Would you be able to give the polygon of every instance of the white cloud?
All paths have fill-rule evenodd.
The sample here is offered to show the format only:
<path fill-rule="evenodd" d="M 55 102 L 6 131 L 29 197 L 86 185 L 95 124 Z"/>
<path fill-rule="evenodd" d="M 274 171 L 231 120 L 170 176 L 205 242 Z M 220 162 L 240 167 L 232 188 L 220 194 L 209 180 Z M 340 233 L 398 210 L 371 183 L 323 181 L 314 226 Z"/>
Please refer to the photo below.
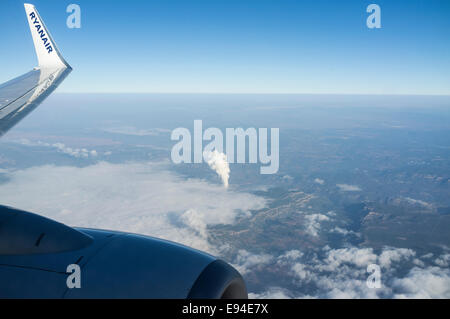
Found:
<path fill-rule="evenodd" d="M 77 158 L 88 158 L 89 156 L 96 157 L 98 153 L 94 150 L 90 151 L 85 148 L 80 148 L 82 149 L 67 147 L 65 144 L 61 143 L 55 143 L 50 145 L 47 143 L 42 144 L 42 145 L 55 148 L 60 152 Z"/>
<path fill-rule="evenodd" d="M 305 223 L 306 232 L 310 235 L 316 238 L 321 227 L 321 222 L 325 221 L 329 221 L 330 219 L 329 217 L 323 214 L 311 214 L 309 215 L 305 215 Z"/>
<path fill-rule="evenodd" d="M 403 278 L 394 279 L 393 284 L 396 291 L 394 298 L 450 298 L 450 270 L 437 267 L 430 267 L 423 269 L 415 267 L 416 268 L 411 269 L 407 276 Z"/>
<path fill-rule="evenodd" d="M 314 181 L 316 183 L 322 185 L 326 182 L 325 181 L 321 179 L 317 178 L 315 178 Z"/>
<path fill-rule="evenodd" d="M 97 150 L 89 150 L 85 148 L 74 148 L 66 146 L 64 143 L 49 143 L 40 141 L 34 142 L 27 139 L 21 139 L 16 142 L 22 145 L 31 146 L 38 146 L 56 149 L 58 152 L 66 154 L 76 158 L 80 158 L 97 157 L 98 155 Z"/>
<path fill-rule="evenodd" d="M 292 266 L 292 270 L 297 278 L 303 281 L 308 281 L 312 276 L 311 272 L 308 269 L 307 271 L 308 267 L 304 264 L 300 263 L 296 263 Z"/>
<path fill-rule="evenodd" d="M 185 224 L 187 226 L 198 233 L 201 237 L 202 238 L 206 239 L 207 237 L 207 223 L 206 225 L 204 214 L 200 213 L 193 209 L 190 209 L 181 215 L 181 219 Z"/>
<path fill-rule="evenodd" d="M 233 223 L 237 215 L 246 213 L 250 210 L 263 208 L 266 202 L 262 197 L 230 190 L 226 191 L 220 185 L 214 185 L 198 179 L 185 179 L 169 171 L 168 163 L 138 163 L 116 164 L 101 162 L 86 167 L 50 166 L 43 166 L 8 172 L 9 181 L 0 185 L 0 192 L 3 204 L 35 212 L 73 226 L 100 228 L 133 232 L 159 237 L 181 243 L 214 253 L 215 249 L 209 245 L 207 238 L 207 225 Z"/>
<path fill-rule="evenodd" d="M 448 254 L 444 254 L 434 260 L 435 264 L 441 267 L 449 267 L 450 263 L 450 254 L 446 253 Z"/>
<path fill-rule="evenodd" d="M 414 251 L 410 249 L 400 248 L 385 248 L 379 257 L 378 262 L 379 263 L 381 267 L 387 268 L 391 267 L 391 264 L 395 262 L 399 262 L 402 260 L 406 260 L 410 259 L 415 256 L 415 252 Z"/>
<path fill-rule="evenodd" d="M 420 267 L 424 268 L 426 266 L 425 263 L 418 258 L 414 258 L 413 260 L 413 264 Z"/>
<path fill-rule="evenodd" d="M 355 232 L 351 231 L 337 226 L 330 230 L 331 233 L 337 233 L 342 235 L 345 236 L 349 234 L 353 234 Z"/>
<path fill-rule="evenodd" d="M 304 254 L 298 250 L 292 250 L 288 251 L 284 254 L 279 257 L 279 259 L 297 260 L 297 259 L 301 258 Z"/>
<path fill-rule="evenodd" d="M 325 259 L 325 263 L 321 269 L 332 271 L 337 269 L 344 264 L 348 264 L 353 265 L 359 267 L 367 267 L 368 264 L 376 263 L 377 257 L 372 248 L 363 248 L 349 247 L 351 248 L 346 248 L 329 250 Z"/>
<path fill-rule="evenodd" d="M 425 207 L 426 208 L 432 208 L 433 206 L 433 205 L 427 202 L 420 200 L 414 199 L 409 197 L 405 197 L 404 200 L 408 203 L 412 205 Z"/>
<path fill-rule="evenodd" d="M 351 277 L 343 279 L 338 277 L 332 279 L 323 275 L 318 282 L 322 284 L 322 288 L 324 291 L 323 297 L 327 298 L 336 299 L 373 299 L 378 298 L 378 293 L 381 289 L 369 289 L 366 284 L 366 280 Z"/>
<path fill-rule="evenodd" d="M 367 287 L 366 280 L 368 275 L 366 267 L 370 264 L 377 264 L 386 267 L 405 259 L 413 257 L 415 252 L 407 249 L 386 248 L 378 255 L 374 252 L 372 248 L 365 248 L 350 247 L 338 249 L 325 249 L 325 256 L 321 257 L 309 258 L 302 263 L 297 262 L 292 264 L 291 270 L 299 286 L 303 286 L 306 282 L 316 285 L 316 297 L 323 298 L 377 298 L 381 296 L 389 296 L 391 293 L 391 289 L 384 280 L 390 276 L 389 273 L 383 271 L 382 281 L 384 286 L 380 289 L 371 289 Z"/>
<path fill-rule="evenodd" d="M 450 270 L 446 268 L 433 267 L 421 268 L 414 266 L 417 262 L 424 264 L 415 257 L 416 253 L 411 249 L 387 247 L 383 248 L 378 254 L 371 248 L 348 247 L 337 249 L 328 248 L 321 250 L 325 253 L 320 257 L 316 254 L 311 255 L 303 254 L 298 251 L 290 251 L 268 261 L 266 267 L 275 267 L 272 263 L 275 259 L 278 266 L 289 267 L 293 282 L 300 289 L 295 292 L 279 288 L 271 288 L 264 292 L 251 295 L 255 298 L 294 298 L 405 298 L 448 298 L 450 294 Z M 381 266 L 381 289 L 372 289 L 367 286 L 366 281 L 368 277 L 367 268 L 368 264 L 377 264 Z M 410 271 L 404 275 L 405 267 L 409 267 L 403 262 L 409 262 Z M 248 265 L 247 271 L 253 269 Z M 302 290 L 310 286 L 309 290 Z M 286 258 L 291 255 L 295 258 Z M 304 291 L 301 295 L 298 291 Z"/>
<path fill-rule="evenodd" d="M 258 268 L 272 262 L 273 256 L 266 254 L 254 254 L 249 252 L 245 250 L 239 250 L 235 261 L 234 265 L 239 272 L 244 275 L 252 268 Z"/>
<path fill-rule="evenodd" d="M 337 187 L 342 191 L 350 192 L 361 191 L 361 189 L 360 187 L 356 185 L 342 184 L 336 184 Z"/>

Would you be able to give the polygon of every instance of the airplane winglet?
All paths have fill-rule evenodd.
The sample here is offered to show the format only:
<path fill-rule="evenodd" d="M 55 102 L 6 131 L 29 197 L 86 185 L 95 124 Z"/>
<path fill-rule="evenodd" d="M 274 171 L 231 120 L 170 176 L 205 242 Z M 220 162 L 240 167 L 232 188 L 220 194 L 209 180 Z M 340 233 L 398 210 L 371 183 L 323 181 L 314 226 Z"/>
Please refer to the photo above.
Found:
<path fill-rule="evenodd" d="M 38 59 L 39 64 L 39 68 L 70 68 L 69 64 L 66 62 L 58 50 L 55 42 L 52 38 L 39 14 L 34 5 L 25 3 L 24 5 L 34 44 L 35 49 Z"/>

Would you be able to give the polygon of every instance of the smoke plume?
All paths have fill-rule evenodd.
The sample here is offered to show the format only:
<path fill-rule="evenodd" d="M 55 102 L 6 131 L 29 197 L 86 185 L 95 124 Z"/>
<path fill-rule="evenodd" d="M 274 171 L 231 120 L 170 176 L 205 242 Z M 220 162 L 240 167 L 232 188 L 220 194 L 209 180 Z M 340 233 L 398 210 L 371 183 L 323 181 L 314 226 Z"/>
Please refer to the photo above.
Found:
<path fill-rule="evenodd" d="M 228 183 L 230 170 L 226 155 L 223 153 L 221 153 L 216 150 L 215 150 L 211 152 L 210 151 L 204 152 L 204 158 L 207 163 L 208 163 L 209 167 L 215 171 L 219 176 L 222 180 L 223 184 L 225 188 L 228 188 Z"/>

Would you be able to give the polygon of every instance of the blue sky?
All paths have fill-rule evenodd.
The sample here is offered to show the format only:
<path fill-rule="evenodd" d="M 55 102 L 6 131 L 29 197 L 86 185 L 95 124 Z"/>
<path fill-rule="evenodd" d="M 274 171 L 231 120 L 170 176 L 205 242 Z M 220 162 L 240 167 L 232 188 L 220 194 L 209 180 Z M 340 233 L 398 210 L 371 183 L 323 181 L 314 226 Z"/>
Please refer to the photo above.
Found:
<path fill-rule="evenodd" d="M 59 92 L 131 92 L 248 93 L 429 94 L 450 94 L 450 1 L 446 0 L 387 0 L 306 1 L 294 0 L 150 0 L 144 1 L 82 0 L 78 1 L 34 0 L 36 6 L 64 56 L 75 70 L 58 89 Z M 1 0 L 0 5 L 0 24 L 2 39 L 0 83 L 25 72 L 37 65 L 23 7 L 23 1 Z M 71 3 L 79 4 L 82 11 L 82 29 L 69 29 L 66 25 L 66 6 Z M 371 2 L 381 6 L 382 29 L 368 29 L 365 22 L 368 15 L 366 8 Z"/>

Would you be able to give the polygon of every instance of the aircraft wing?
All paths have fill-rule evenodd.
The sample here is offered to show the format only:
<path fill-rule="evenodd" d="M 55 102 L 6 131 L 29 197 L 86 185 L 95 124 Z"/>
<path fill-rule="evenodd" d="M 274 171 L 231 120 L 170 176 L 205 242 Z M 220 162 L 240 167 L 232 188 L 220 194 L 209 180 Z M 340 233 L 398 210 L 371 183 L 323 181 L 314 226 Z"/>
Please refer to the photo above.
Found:
<path fill-rule="evenodd" d="M 25 74 L 0 85 L 0 137 L 4 134 L 34 109 L 49 95 L 50 95 L 72 70 L 65 60 L 63 59 L 42 19 L 34 6 L 30 4 L 25 4 L 25 10 L 39 63 L 38 67 Z"/>

